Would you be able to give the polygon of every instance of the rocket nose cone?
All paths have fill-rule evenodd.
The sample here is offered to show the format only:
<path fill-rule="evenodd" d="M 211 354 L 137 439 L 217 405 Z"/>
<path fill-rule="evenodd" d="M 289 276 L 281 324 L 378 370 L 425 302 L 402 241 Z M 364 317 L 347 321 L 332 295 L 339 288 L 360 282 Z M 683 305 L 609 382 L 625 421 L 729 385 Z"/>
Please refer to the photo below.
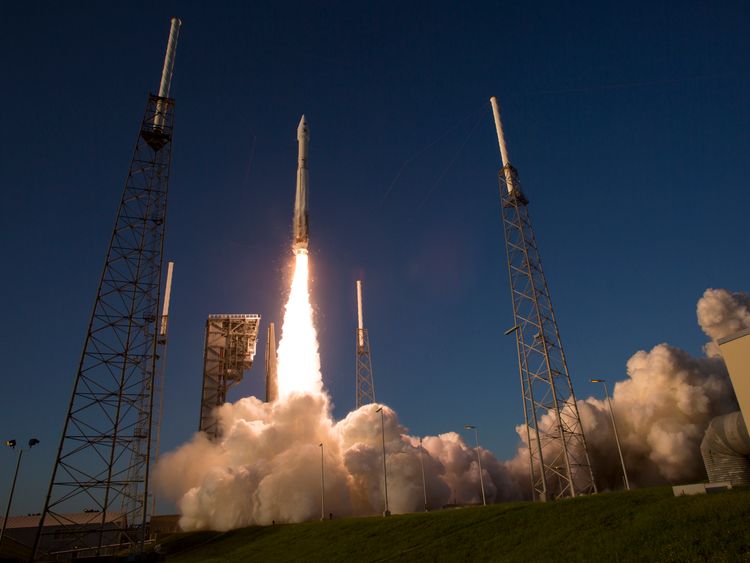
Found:
<path fill-rule="evenodd" d="M 308 137 L 309 135 L 307 122 L 304 113 L 301 118 L 298 126 L 297 133 L 298 138 L 304 137 Z"/>

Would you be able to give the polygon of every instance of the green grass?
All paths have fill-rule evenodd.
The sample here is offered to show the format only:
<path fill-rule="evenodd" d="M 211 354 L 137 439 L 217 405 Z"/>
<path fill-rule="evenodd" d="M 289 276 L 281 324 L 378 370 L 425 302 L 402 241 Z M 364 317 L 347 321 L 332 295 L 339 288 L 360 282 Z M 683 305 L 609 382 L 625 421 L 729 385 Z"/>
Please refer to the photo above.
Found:
<path fill-rule="evenodd" d="M 674 498 L 670 487 L 629 492 L 610 493 L 549 503 L 516 503 L 384 517 L 350 518 L 330 521 L 245 528 L 224 533 L 208 532 L 176 534 L 164 540 L 161 547 L 169 562 L 258 561 L 546 561 L 750 561 L 750 488 L 743 488 L 716 494 Z"/>

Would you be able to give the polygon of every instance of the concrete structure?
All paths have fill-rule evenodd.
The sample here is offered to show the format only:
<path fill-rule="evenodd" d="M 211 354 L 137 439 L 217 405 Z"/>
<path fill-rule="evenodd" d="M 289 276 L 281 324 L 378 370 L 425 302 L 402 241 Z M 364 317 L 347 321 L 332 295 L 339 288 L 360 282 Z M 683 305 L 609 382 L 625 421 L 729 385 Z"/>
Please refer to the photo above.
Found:
<path fill-rule="evenodd" d="M 735 485 L 750 485 L 750 435 L 747 430 L 750 425 L 750 328 L 718 340 L 720 350 L 726 364 L 740 409 L 732 413 L 714 418 L 710 423 L 700 447 L 708 478 L 711 483 L 728 481 Z"/>
<path fill-rule="evenodd" d="M 711 494 L 725 491 L 733 488 L 731 482 L 716 482 L 718 483 L 705 484 L 703 483 L 672 486 L 674 496 L 686 496 L 700 494 Z"/>
<path fill-rule="evenodd" d="M 735 393 L 746 425 L 750 427 L 750 328 L 721 339 L 718 342 L 722 356 L 727 366 Z"/>

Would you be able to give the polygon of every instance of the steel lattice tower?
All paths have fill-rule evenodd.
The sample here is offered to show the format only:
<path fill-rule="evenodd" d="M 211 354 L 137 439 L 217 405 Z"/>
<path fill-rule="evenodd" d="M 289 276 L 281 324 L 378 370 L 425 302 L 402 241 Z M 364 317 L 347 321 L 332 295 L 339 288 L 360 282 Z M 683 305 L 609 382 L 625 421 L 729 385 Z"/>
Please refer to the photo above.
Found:
<path fill-rule="evenodd" d="M 34 547 L 35 557 L 40 549 L 55 554 L 101 556 L 126 548 L 136 552 L 142 549 L 147 521 L 149 468 L 150 464 L 154 381 L 158 355 L 162 261 L 172 143 L 174 100 L 168 97 L 180 20 L 173 18 L 159 95 L 149 95 L 103 268 L 79 366 Z"/>
<path fill-rule="evenodd" d="M 357 292 L 358 314 L 358 325 L 356 337 L 356 405 L 357 409 L 366 404 L 375 402 L 375 393 L 368 332 L 363 323 L 362 292 L 362 282 L 358 280 L 356 283 Z"/>
<path fill-rule="evenodd" d="M 528 201 L 522 192 L 516 171 L 509 163 L 497 101 L 491 98 L 503 165 L 499 176 L 500 194 L 507 260 L 515 324 L 508 332 L 515 332 L 530 460 L 530 473 L 534 500 L 544 500 L 597 492 L 581 422 L 569 373 L 537 244 L 528 211 Z"/>

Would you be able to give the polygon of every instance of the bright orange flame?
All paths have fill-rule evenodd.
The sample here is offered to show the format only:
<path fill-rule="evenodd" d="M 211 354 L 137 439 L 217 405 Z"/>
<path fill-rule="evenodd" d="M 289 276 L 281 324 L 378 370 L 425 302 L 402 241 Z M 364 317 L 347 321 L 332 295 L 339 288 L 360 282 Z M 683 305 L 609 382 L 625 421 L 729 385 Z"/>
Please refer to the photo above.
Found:
<path fill-rule="evenodd" d="M 286 306 L 277 356 L 278 398 L 282 400 L 294 393 L 314 393 L 318 394 L 322 392 L 322 380 L 317 335 L 313 322 L 313 315 L 308 286 L 309 269 L 307 252 L 301 251 L 295 255 L 296 264 L 288 302 Z"/>

